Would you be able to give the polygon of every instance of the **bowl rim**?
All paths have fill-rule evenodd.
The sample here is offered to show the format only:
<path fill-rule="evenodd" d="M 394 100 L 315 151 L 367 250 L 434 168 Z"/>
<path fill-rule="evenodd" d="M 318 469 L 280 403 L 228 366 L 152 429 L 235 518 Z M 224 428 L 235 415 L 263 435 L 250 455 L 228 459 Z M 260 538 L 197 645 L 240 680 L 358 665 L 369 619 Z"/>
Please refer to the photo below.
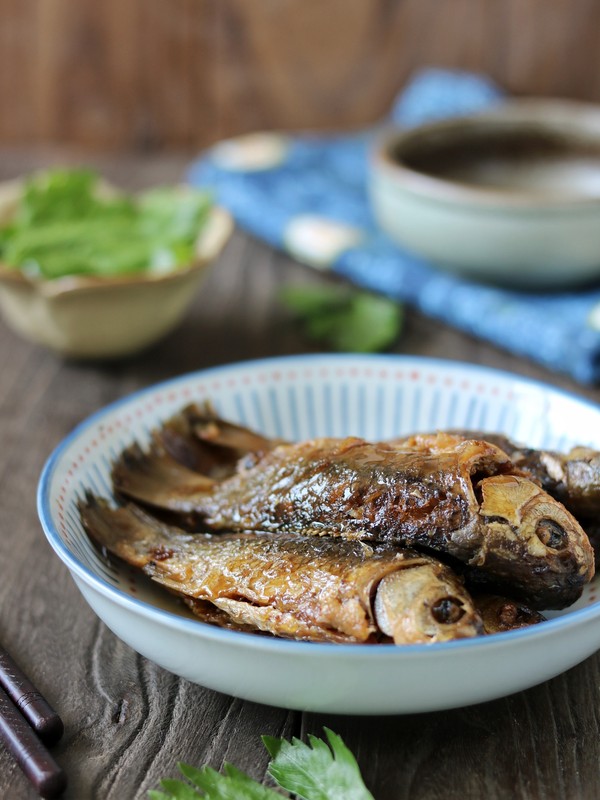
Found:
<path fill-rule="evenodd" d="M 541 130 L 556 130 L 562 124 L 560 132 L 575 140 L 586 134 L 597 139 L 600 150 L 600 105 L 576 100 L 529 97 L 507 100 L 485 111 L 428 122 L 405 129 L 387 126 L 379 135 L 370 155 L 370 168 L 372 173 L 378 173 L 396 182 L 400 188 L 422 197 L 445 204 L 454 203 L 467 206 L 500 207 L 507 210 L 514 208 L 521 213 L 525 210 L 532 212 L 554 210 L 580 212 L 582 207 L 596 209 L 600 206 L 600 196 L 552 193 L 542 194 L 520 189 L 498 189 L 429 174 L 410 167 L 394 159 L 390 152 L 422 135 L 479 129 L 498 130 L 509 125 L 535 126 Z M 571 130 L 565 133 L 565 122 Z M 577 124 L 580 132 L 574 131 Z"/>
<path fill-rule="evenodd" d="M 64 452 L 79 436 L 105 416 L 122 406 L 183 382 L 213 377 L 225 371 L 263 366 L 273 367 L 301 361 L 317 364 L 334 359 L 349 362 L 357 358 L 357 354 L 333 354 L 329 353 L 270 357 L 229 363 L 183 374 L 137 390 L 104 406 L 81 421 L 54 449 L 44 465 L 37 487 L 37 509 L 42 528 L 51 547 L 71 572 L 107 599 L 126 609 L 159 623 L 197 637 L 227 644 L 236 644 L 264 652 L 305 654 L 314 653 L 366 656 L 371 659 L 413 657 L 454 651 L 490 649 L 512 641 L 543 638 L 572 625 L 578 626 L 600 618 L 600 601 L 531 627 L 482 637 L 430 644 L 416 644 L 381 648 L 366 644 L 338 644 L 297 641 L 219 628 L 198 620 L 186 618 L 133 597 L 104 581 L 70 551 L 52 522 L 50 510 L 50 482 Z M 515 381 L 525 388 L 548 391 L 569 400 L 573 400 L 599 412 L 598 404 L 557 387 L 507 371 L 456 360 L 389 354 L 361 355 L 360 360 L 402 363 L 404 367 L 437 366 L 475 373 L 482 379 L 496 377 Z"/>

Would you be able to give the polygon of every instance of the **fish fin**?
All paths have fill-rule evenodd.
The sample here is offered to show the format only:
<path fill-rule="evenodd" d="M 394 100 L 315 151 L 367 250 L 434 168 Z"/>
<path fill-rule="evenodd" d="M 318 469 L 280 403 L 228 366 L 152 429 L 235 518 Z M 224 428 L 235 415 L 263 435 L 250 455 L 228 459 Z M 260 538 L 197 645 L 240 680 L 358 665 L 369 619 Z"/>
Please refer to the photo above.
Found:
<path fill-rule="evenodd" d="M 121 495 L 152 506 L 178 512 L 189 512 L 194 510 L 194 497 L 205 494 L 213 488 L 215 480 L 189 469 L 177 461 L 155 442 L 147 452 L 137 444 L 131 445 L 123 451 L 114 465 L 111 475 L 115 491 Z"/>

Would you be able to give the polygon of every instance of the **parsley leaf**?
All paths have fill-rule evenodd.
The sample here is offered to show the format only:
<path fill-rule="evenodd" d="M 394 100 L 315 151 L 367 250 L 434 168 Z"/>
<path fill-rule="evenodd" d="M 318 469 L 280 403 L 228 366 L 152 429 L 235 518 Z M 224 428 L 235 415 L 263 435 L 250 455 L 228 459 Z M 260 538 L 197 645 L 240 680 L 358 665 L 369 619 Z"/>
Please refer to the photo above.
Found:
<path fill-rule="evenodd" d="M 151 800 L 282 800 L 283 796 L 278 792 L 259 783 L 231 764 L 225 763 L 223 768 L 224 774 L 219 773 L 213 769 L 206 766 L 200 769 L 180 762 L 179 768 L 182 773 L 194 786 L 179 780 L 171 779 L 162 779 L 161 786 L 166 792 L 152 791 L 148 793 Z"/>
<path fill-rule="evenodd" d="M 358 765 L 352 754 L 338 735 L 325 727 L 329 747 L 322 739 L 310 735 L 308 745 L 295 738 L 291 741 L 265 736 L 261 738 L 271 757 L 269 772 L 282 789 L 295 794 L 299 800 L 373 800 L 372 796 L 363 783 Z M 232 765 L 225 762 L 222 774 L 207 766 L 200 769 L 180 762 L 179 769 L 189 783 L 174 779 L 161 780 L 162 791 L 154 790 L 147 793 L 151 800 L 280 800 L 289 796 L 259 783 Z"/>
<path fill-rule="evenodd" d="M 224 776 L 207 766 L 199 770 L 181 763 L 179 767 L 183 774 L 206 794 L 199 795 L 207 800 L 281 800 L 281 794 L 259 783 L 231 764 L 225 763 L 223 768 Z M 187 800 L 187 798 L 177 798 L 177 800 Z"/>
<path fill-rule="evenodd" d="M 388 298 L 342 286 L 323 285 L 290 286 L 280 294 L 282 303 L 302 321 L 307 335 L 314 340 L 324 343 L 336 350 L 356 352 L 376 352 L 390 346 L 400 334 L 403 320 L 403 311 L 401 306 Z"/>
<path fill-rule="evenodd" d="M 306 800 L 374 800 L 364 785 L 357 762 L 340 737 L 329 729 L 324 727 L 329 746 L 321 739 L 309 735 L 309 745 L 295 738 L 290 742 L 269 737 L 263 737 L 263 742 L 273 759 L 268 771 L 280 786 Z"/>

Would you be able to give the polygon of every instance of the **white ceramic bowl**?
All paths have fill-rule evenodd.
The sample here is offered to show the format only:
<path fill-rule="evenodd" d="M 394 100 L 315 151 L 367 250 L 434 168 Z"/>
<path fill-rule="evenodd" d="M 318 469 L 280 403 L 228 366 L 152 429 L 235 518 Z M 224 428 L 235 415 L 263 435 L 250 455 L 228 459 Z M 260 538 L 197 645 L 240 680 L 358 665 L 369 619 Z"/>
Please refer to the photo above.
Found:
<path fill-rule="evenodd" d="M 538 684 L 580 662 L 600 647 L 600 604 L 597 600 L 598 582 L 587 587 L 582 598 L 571 609 L 552 613 L 552 619 L 533 628 L 476 639 L 430 645 L 390 646 L 315 644 L 282 640 L 216 628 L 192 618 L 175 599 L 129 568 L 101 556 L 82 530 L 75 504 L 86 488 L 110 497 L 109 466 L 120 450 L 134 440 L 147 442 L 151 428 L 188 402 L 210 398 L 222 415 L 269 434 L 298 440 L 320 435 L 356 434 L 374 440 L 419 430 L 466 426 L 503 432 L 533 445 L 562 449 L 578 443 L 600 446 L 600 408 L 552 388 L 505 373 L 466 364 L 398 356 L 315 355 L 271 359 L 219 367 L 177 378 L 117 401 L 82 423 L 52 454 L 41 477 L 38 500 L 40 518 L 50 544 L 69 569 L 86 600 L 113 632 L 137 651 L 172 672 L 213 689 L 250 700 L 290 708 L 334 713 L 383 714 L 437 710 L 490 700 Z"/>
<path fill-rule="evenodd" d="M 484 113 L 427 124 L 383 136 L 374 152 L 370 168 L 369 191 L 375 218 L 392 239 L 438 266 L 473 279 L 517 287 L 556 288 L 580 284 L 600 277 L 600 106 L 569 101 L 528 99 L 511 101 Z"/>

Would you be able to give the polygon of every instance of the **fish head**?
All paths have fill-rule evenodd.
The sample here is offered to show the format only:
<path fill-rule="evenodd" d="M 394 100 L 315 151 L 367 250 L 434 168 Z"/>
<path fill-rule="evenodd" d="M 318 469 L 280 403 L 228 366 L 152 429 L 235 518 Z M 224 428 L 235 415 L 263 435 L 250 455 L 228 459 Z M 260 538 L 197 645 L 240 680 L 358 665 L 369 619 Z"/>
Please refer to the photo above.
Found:
<path fill-rule="evenodd" d="M 423 559 L 387 575 L 378 583 L 374 603 L 374 615 L 379 629 L 394 640 L 395 644 L 427 643 L 447 641 L 459 638 L 470 638 L 483 633 L 482 623 L 472 601 L 459 580 L 449 569 L 437 562 Z"/>
<path fill-rule="evenodd" d="M 491 634 L 515 630 L 544 622 L 544 617 L 538 612 L 521 603 L 508 598 L 495 595 L 481 594 L 483 595 L 474 595 L 474 602 L 476 607 L 481 615 L 486 634 Z"/>
<path fill-rule="evenodd" d="M 503 474 L 483 479 L 474 487 L 480 501 L 479 514 L 486 526 L 485 543 L 471 566 L 493 567 L 500 577 L 506 568 L 506 579 L 515 580 L 521 570 L 524 583 L 540 580 L 540 602 L 543 608 L 544 584 L 550 589 L 557 576 L 567 578 L 568 588 L 561 603 L 573 602 L 580 595 L 582 586 L 594 576 L 594 558 L 589 539 L 577 521 L 563 506 L 533 482 L 520 476 Z M 562 606 L 548 605 L 549 608 Z"/>

